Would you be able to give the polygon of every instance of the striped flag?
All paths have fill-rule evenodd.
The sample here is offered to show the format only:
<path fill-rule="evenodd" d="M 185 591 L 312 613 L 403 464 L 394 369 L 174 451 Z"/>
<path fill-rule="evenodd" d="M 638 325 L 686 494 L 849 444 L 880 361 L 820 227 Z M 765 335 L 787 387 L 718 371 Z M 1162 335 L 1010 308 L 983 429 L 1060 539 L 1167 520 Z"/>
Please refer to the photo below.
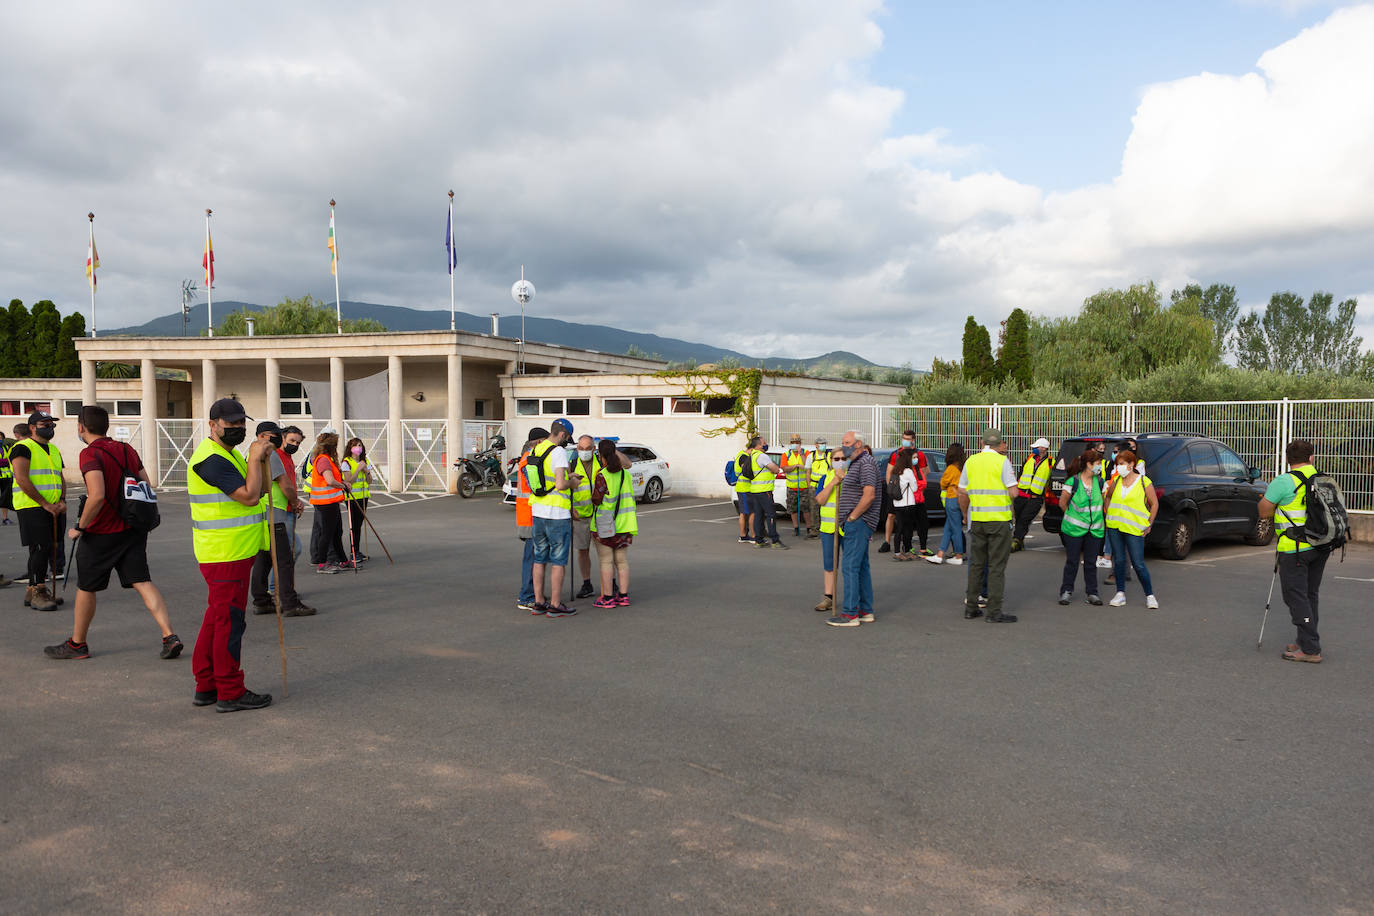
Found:
<path fill-rule="evenodd" d="M 452 202 L 449 206 L 445 246 L 447 252 L 448 268 L 449 275 L 452 275 L 456 267 L 457 262 L 456 247 L 453 235 L 453 213 Z"/>
<path fill-rule="evenodd" d="M 88 246 L 88 256 L 86 260 L 86 273 L 92 290 L 96 289 L 97 281 L 95 270 L 100 266 L 97 252 L 95 246 L 92 233 Z"/>
<path fill-rule="evenodd" d="M 331 274 L 337 276 L 337 252 L 335 240 L 335 224 L 334 209 L 331 205 L 328 242 L 327 246 L 331 253 Z"/>
<path fill-rule="evenodd" d="M 205 274 L 205 281 L 207 288 L 212 288 L 214 280 L 214 255 L 210 235 L 207 229 L 205 254 L 203 256 L 203 266 Z"/>

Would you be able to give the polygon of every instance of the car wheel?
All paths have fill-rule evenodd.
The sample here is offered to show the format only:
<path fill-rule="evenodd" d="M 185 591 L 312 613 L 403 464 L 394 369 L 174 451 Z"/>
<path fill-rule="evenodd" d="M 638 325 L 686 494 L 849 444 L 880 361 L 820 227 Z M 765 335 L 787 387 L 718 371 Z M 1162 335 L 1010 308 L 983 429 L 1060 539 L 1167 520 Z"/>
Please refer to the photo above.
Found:
<path fill-rule="evenodd" d="M 1257 522 L 1254 531 L 1244 537 L 1245 543 L 1252 546 L 1266 546 L 1272 542 L 1275 534 L 1273 519 L 1259 518 Z"/>
<path fill-rule="evenodd" d="M 461 474 L 458 481 L 458 491 L 460 496 L 464 498 L 470 498 L 475 494 L 476 488 L 476 479 L 472 474 Z"/>
<path fill-rule="evenodd" d="M 1181 560 L 1187 557 L 1191 551 L 1193 544 L 1195 532 L 1195 523 L 1191 514 L 1181 512 L 1173 523 L 1162 546 L 1162 553 L 1167 559 L 1176 560 Z"/>
<path fill-rule="evenodd" d="M 646 485 L 643 497 L 644 501 L 652 504 L 661 501 L 663 494 L 663 488 L 661 480 L 655 477 L 650 479 Z"/>

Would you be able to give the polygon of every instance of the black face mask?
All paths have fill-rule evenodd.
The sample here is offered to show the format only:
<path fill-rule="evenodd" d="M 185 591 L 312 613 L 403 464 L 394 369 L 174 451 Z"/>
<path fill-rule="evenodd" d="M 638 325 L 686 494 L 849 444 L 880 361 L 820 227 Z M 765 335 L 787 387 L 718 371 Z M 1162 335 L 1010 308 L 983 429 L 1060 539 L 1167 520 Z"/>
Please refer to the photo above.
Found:
<path fill-rule="evenodd" d="M 298 444 L 292 443 L 281 446 L 284 452 L 289 455 L 292 455 L 296 453 L 298 449 Z"/>
<path fill-rule="evenodd" d="M 220 436 L 221 442 L 227 447 L 232 448 L 237 446 L 243 442 L 246 436 L 246 427 L 225 427 Z"/>
<path fill-rule="evenodd" d="M 49 441 L 53 439 L 55 435 L 55 428 L 39 426 L 34 428 L 34 433 L 35 437 L 45 441 Z"/>

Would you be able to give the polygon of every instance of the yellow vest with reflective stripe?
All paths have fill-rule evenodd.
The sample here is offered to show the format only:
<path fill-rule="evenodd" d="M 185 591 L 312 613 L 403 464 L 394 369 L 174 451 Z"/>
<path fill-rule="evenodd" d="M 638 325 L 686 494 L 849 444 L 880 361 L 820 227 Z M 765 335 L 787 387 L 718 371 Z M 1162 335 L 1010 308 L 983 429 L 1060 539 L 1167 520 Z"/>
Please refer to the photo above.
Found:
<path fill-rule="evenodd" d="M 768 461 L 767 453 L 761 451 L 751 452 L 751 459 L 754 465 L 754 474 L 750 483 L 750 493 L 768 493 L 773 491 L 776 473 L 763 466 L 763 462 Z"/>
<path fill-rule="evenodd" d="M 807 486 L 807 474 L 806 461 L 812 457 L 812 453 L 803 450 L 800 454 L 789 450 L 783 453 L 781 461 L 781 468 L 787 480 L 787 490 L 804 490 Z"/>
<path fill-rule="evenodd" d="M 1275 527 L 1280 533 L 1277 544 L 1277 551 L 1281 553 L 1296 553 L 1312 549 L 1311 545 L 1296 541 L 1282 533 L 1293 527 L 1305 525 L 1307 518 L 1306 503 L 1307 487 L 1296 489 L 1292 499 L 1277 509 L 1274 516 Z M 1289 471 L 1289 473 L 1309 481 L 1317 472 L 1315 466 L 1308 467 Z"/>
<path fill-rule="evenodd" d="M 596 475 L 603 469 L 596 452 L 593 456 L 590 462 L 591 468 L 590 473 L 585 473 L 586 469 L 580 459 L 575 461 L 575 468 L 570 461 L 569 474 L 576 473 L 582 476 L 575 487 L 570 487 L 572 514 L 579 518 L 591 518 L 595 508 L 591 500 L 591 493 Z"/>
<path fill-rule="evenodd" d="M 187 477 L 194 551 L 198 563 L 228 562 L 253 557 L 268 546 L 265 521 L 266 507 L 262 499 L 252 506 L 245 506 L 201 478 L 195 471 L 196 465 L 212 455 L 224 456 L 247 479 L 247 459 L 236 450 L 228 450 L 208 437 L 197 447 L 188 464 Z"/>
<path fill-rule="evenodd" d="M 837 506 L 841 485 L 837 484 L 833 489 L 828 500 L 820 506 L 820 532 L 825 533 L 834 533 L 836 529 Z M 828 457 L 818 452 L 813 461 L 810 472 L 810 479 L 813 490 L 818 494 L 823 489 L 828 478 L 834 472 Z"/>
<path fill-rule="evenodd" d="M 970 522 L 1009 522 L 1013 520 L 1012 499 L 1003 481 L 1002 472 L 1006 460 L 1005 456 L 995 451 L 983 451 L 968 457 L 964 466 L 969 482 L 968 490 Z"/>
<path fill-rule="evenodd" d="M 558 509 L 571 510 L 571 501 L 567 491 L 559 491 L 555 489 L 557 473 L 553 470 L 551 457 L 545 462 L 545 458 L 553 448 L 563 448 L 563 446 L 556 446 L 547 438 L 533 447 L 527 460 L 526 473 L 532 492 L 529 500 L 532 505 L 545 505 Z M 544 484 L 550 488 L 548 493 L 543 496 L 534 495 L 533 490 L 538 486 L 544 472 L 547 467 L 550 477 Z"/>
<path fill-rule="evenodd" d="M 1146 504 L 1145 489 L 1152 484 L 1149 478 L 1141 475 L 1128 494 L 1123 494 L 1122 487 L 1119 477 L 1113 488 L 1107 514 L 1107 528 L 1118 530 L 1125 534 L 1138 536 L 1143 535 L 1149 522 L 1149 512 Z"/>
<path fill-rule="evenodd" d="M 1034 456 L 1029 456 L 1023 466 L 1018 482 L 1018 487 L 1034 496 L 1043 495 L 1050 476 L 1050 462 L 1047 456 L 1037 464 Z"/>
<path fill-rule="evenodd" d="M 11 479 L 13 476 L 12 468 L 7 464 L 0 469 L 0 480 Z M 13 444 L 7 441 L 3 448 L 3 455 L 7 463 L 8 461 Z"/>
<path fill-rule="evenodd" d="M 743 472 L 741 462 L 749 453 L 749 449 L 743 449 L 735 457 L 737 480 L 734 486 L 735 492 L 739 494 L 746 494 L 750 492 L 751 484 L 751 478 L 746 476 Z"/>
<path fill-rule="evenodd" d="M 607 492 L 600 505 L 595 507 L 596 521 L 596 530 L 598 537 L 605 538 L 620 534 L 638 534 L 633 484 L 629 472 L 625 470 L 615 474 L 608 474 L 601 468 L 596 472 L 605 480 Z"/>
<path fill-rule="evenodd" d="M 370 484 L 365 476 L 359 474 L 350 485 L 351 489 L 348 491 L 347 500 L 353 500 L 366 499 L 370 497 Z M 344 459 L 345 471 L 352 474 L 359 469 L 361 461 L 350 456 Z"/>
<path fill-rule="evenodd" d="M 48 444 L 46 449 L 33 439 L 24 440 L 30 454 L 29 477 L 44 502 L 51 504 L 59 501 L 61 496 L 63 463 L 59 449 L 54 444 Z M 13 506 L 16 510 L 39 507 L 38 503 L 16 487 L 13 493 Z"/>

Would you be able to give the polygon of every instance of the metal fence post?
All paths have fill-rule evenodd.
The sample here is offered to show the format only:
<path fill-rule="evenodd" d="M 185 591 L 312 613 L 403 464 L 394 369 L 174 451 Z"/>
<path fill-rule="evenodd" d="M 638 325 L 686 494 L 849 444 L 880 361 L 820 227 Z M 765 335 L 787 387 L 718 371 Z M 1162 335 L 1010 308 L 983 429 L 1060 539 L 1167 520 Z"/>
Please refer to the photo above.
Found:
<path fill-rule="evenodd" d="M 1283 474 L 1286 468 L 1286 454 L 1285 450 L 1287 442 L 1291 440 L 1292 420 L 1292 402 L 1285 396 L 1280 405 L 1277 434 L 1275 446 L 1275 476 Z"/>
<path fill-rule="evenodd" d="M 1135 425 L 1135 411 L 1134 406 L 1131 401 L 1127 400 L 1123 405 L 1122 410 L 1122 431 L 1129 432 L 1136 432 Z"/>
<path fill-rule="evenodd" d="M 873 435 L 874 444 L 873 447 L 880 449 L 884 447 L 883 442 L 883 407 L 880 405 L 875 405 L 873 409 L 874 437 Z"/>

